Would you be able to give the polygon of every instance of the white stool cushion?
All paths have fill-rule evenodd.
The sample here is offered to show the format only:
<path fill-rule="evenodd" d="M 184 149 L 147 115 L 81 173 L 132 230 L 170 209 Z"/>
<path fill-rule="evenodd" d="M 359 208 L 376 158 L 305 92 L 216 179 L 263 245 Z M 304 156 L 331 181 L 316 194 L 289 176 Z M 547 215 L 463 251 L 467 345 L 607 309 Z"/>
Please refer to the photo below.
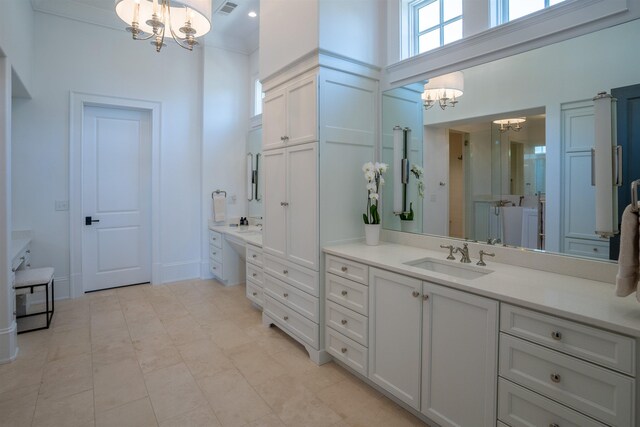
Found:
<path fill-rule="evenodd" d="M 54 268 L 50 267 L 44 267 L 42 268 L 31 268 L 19 270 L 15 271 L 15 286 L 18 287 L 22 286 L 41 285 L 50 283 L 52 281 L 54 274 Z"/>

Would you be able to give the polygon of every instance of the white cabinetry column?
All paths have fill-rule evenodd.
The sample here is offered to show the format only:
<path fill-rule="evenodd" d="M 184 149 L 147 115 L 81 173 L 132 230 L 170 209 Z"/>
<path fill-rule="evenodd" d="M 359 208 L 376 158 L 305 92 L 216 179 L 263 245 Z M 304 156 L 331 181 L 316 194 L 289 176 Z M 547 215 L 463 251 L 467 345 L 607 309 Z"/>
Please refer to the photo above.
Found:
<path fill-rule="evenodd" d="M 0 364 L 14 360 L 17 354 L 16 322 L 13 310 L 15 297 L 13 287 L 14 274 L 11 270 L 12 261 L 10 257 L 12 241 L 11 236 L 12 231 L 11 214 L 12 209 L 11 194 L 11 66 L 7 58 L 0 57 L 0 178 L 0 227 Z"/>

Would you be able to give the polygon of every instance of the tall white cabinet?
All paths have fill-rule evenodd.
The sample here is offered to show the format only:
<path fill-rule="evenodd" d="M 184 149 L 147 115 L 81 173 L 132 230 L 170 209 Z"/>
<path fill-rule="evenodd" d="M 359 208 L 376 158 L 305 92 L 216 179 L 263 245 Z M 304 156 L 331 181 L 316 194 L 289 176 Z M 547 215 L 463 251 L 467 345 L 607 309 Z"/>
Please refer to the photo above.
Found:
<path fill-rule="evenodd" d="M 363 236 L 362 213 L 366 207 L 364 197 L 366 193 L 361 168 L 365 162 L 374 160 L 376 135 L 378 83 L 376 79 L 353 73 L 355 64 L 344 62 L 350 73 L 326 68 L 321 65 L 322 57 L 317 57 L 318 63 L 310 69 L 308 63 L 298 71 L 296 67 L 286 70 L 286 75 L 273 76 L 262 84 L 265 90 L 263 118 L 264 215 L 263 238 L 265 285 L 263 323 L 276 325 L 304 345 L 315 363 L 323 363 L 328 360 L 325 350 L 325 336 L 319 332 L 324 322 L 324 278 L 320 250 L 323 245 L 360 240 Z M 333 66 L 342 62 L 334 59 Z"/>

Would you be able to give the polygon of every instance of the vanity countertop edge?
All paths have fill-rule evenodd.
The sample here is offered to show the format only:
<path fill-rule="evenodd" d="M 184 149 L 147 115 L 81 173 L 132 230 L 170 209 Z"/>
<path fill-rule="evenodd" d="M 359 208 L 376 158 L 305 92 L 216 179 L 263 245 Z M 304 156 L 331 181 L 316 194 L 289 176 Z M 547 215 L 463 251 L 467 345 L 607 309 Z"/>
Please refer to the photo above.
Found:
<path fill-rule="evenodd" d="M 487 260 L 487 269 L 494 271 L 482 277 L 466 280 L 404 264 L 404 263 L 428 257 L 459 265 L 459 261 L 446 261 L 447 252 L 432 250 L 392 243 L 380 242 L 379 246 L 368 246 L 363 243 L 354 243 L 324 247 L 322 252 L 408 276 L 524 307 L 636 337 L 640 337 L 640 303 L 633 294 L 625 298 L 615 297 L 614 284 L 505 264 Z M 473 258 L 473 267 L 477 260 Z"/>
<path fill-rule="evenodd" d="M 236 227 L 231 227 L 228 225 L 217 225 L 209 223 L 208 229 L 214 231 L 227 235 L 258 247 L 262 248 L 262 234 L 246 234 L 241 231 Z M 256 226 L 249 226 L 248 231 L 257 231 L 261 229 Z"/>

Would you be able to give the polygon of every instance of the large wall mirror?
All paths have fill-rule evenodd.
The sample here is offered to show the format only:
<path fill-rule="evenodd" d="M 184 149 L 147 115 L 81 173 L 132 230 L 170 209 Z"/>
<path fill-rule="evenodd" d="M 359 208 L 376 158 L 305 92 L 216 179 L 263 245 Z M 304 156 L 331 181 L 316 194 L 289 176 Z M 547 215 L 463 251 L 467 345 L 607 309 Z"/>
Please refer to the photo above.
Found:
<path fill-rule="evenodd" d="M 617 97 L 617 118 L 612 122 L 618 133 L 618 144 L 623 145 L 623 183 L 616 190 L 619 203 L 611 209 L 615 212 L 630 202 L 630 181 L 640 178 L 640 138 L 640 100 L 640 55 L 634 54 L 640 35 L 640 19 L 541 48 L 463 70 L 464 92 L 454 107 L 441 108 L 437 105 L 425 110 L 421 97 L 425 82 L 421 81 L 384 92 L 382 96 L 382 162 L 394 165 L 394 142 L 398 137 L 393 128 L 409 129 L 406 153 L 411 169 L 402 191 L 406 193 L 406 211 L 402 216 L 394 212 L 394 193 L 400 186 L 394 182 L 394 172 L 389 173 L 383 196 L 383 226 L 388 229 L 457 238 L 607 260 L 617 260 L 617 238 L 602 238 L 595 233 L 596 190 L 591 184 L 591 151 L 595 143 L 594 97 L 603 90 Z"/>
<path fill-rule="evenodd" d="M 246 146 L 247 157 L 246 174 L 246 179 L 248 206 L 248 216 L 256 218 L 261 218 L 263 214 L 262 193 L 263 195 L 263 178 L 264 174 L 262 164 L 262 127 L 251 129 L 248 134 Z"/>

